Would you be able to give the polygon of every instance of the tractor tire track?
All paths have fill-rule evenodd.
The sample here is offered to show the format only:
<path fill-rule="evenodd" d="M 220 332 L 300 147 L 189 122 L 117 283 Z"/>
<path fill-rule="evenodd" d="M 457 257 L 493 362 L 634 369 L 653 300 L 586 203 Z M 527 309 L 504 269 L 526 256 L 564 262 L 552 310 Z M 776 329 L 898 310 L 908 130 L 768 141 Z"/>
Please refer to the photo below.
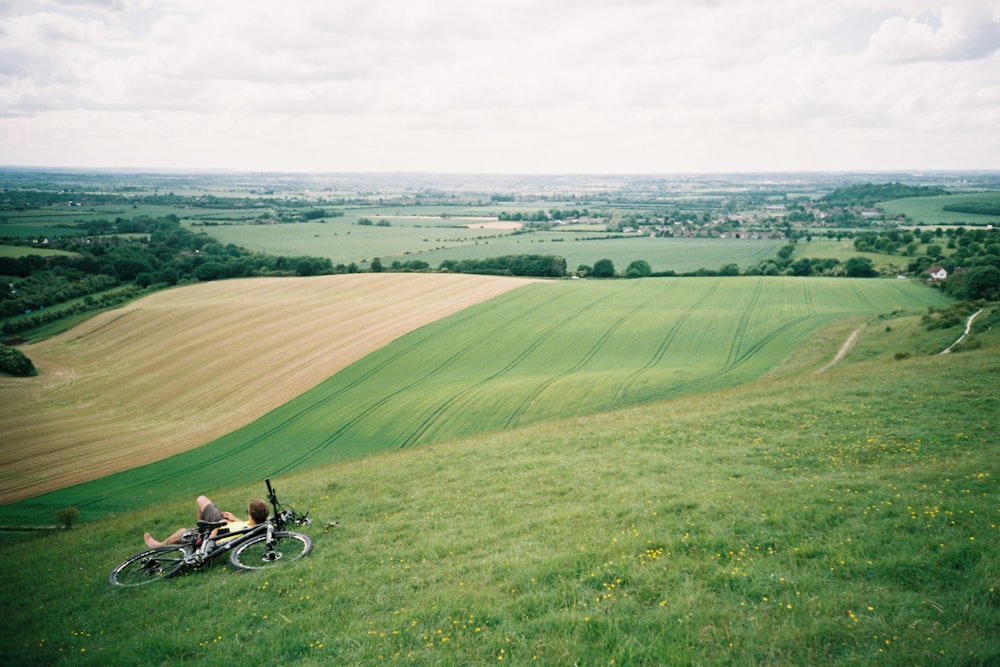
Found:
<path fill-rule="evenodd" d="M 748 328 L 751 317 L 756 313 L 763 287 L 762 282 L 764 278 L 758 278 L 749 302 L 743 311 L 733 336 L 729 351 L 729 355 L 722 369 L 726 369 L 734 366 L 739 358 L 745 335 Z"/>
<path fill-rule="evenodd" d="M 405 439 L 400 448 L 405 448 L 411 446 L 420 439 L 446 410 L 462 397 L 508 373 L 544 343 L 575 320 L 582 314 L 588 312 L 604 301 L 615 296 L 611 294 L 605 298 L 592 302 L 579 311 L 562 320 L 536 339 L 500 370 L 481 380 L 455 393 L 452 397 L 445 401 L 423 420 L 419 426 Z"/>
<path fill-rule="evenodd" d="M 557 381 L 578 371 L 594 358 L 622 325 L 648 306 L 655 298 L 634 308 L 628 313 L 621 317 L 603 333 L 595 343 L 573 366 L 558 374 L 551 377 L 537 385 L 510 416 L 505 424 L 505 428 L 512 428 L 517 426 L 521 419 L 538 397 L 550 386 Z"/>
<path fill-rule="evenodd" d="M 703 295 L 676 320 L 651 357 L 643 366 L 632 373 L 620 384 L 615 393 L 614 403 L 620 403 L 638 380 L 643 375 L 659 364 L 674 341 L 687 322 L 693 315 L 718 289 L 719 285 L 717 280 Z"/>
<path fill-rule="evenodd" d="M 482 345 L 491 334 L 491 332 L 471 342 L 449 356 L 447 360 L 411 382 L 398 388 L 371 404 L 341 426 L 315 446 L 281 466 L 277 473 L 283 473 L 298 467 L 340 439 L 349 431 L 396 397 L 407 392 L 438 375 L 471 351 Z M 507 320 L 505 326 L 509 326 L 529 316 L 560 298 L 558 294 L 551 298 L 519 313 Z M 323 405 L 343 394 L 348 388 L 356 386 L 363 380 L 373 375 L 374 371 L 353 382 L 328 400 L 322 401 Z M 394 359 L 410 351 L 415 345 L 393 356 Z M 412 439 L 412 434 L 400 448 L 407 446 Z M 449 402 L 456 400 L 457 396 Z M 282 428 L 287 424 L 281 424 Z"/>
<path fill-rule="evenodd" d="M 181 464 L 172 468 L 169 474 L 158 476 L 157 481 L 180 479 L 205 467 L 226 464 L 232 457 L 242 457 L 249 451 L 268 448 L 273 437 L 296 423 L 302 417 L 314 411 L 323 409 L 409 353 L 419 345 L 419 340 L 411 338 L 410 342 L 363 374 L 336 390 L 304 405 L 290 414 L 287 418 L 253 437 L 243 441 L 237 447 L 223 449 L 191 464 Z M 305 453 L 266 472 L 276 475 L 296 468 L 333 442 L 349 429 L 396 396 L 429 379 L 480 343 L 480 339 L 455 353 L 443 364 L 438 366 L 429 373 L 385 396 L 343 425 L 331 436 Z M 555 297 L 517 314 L 507 322 L 511 323 L 528 316 L 559 297 Z M 140 491 L 146 487 L 148 480 L 143 480 L 122 488 L 126 493 Z M 269 452 L 261 451 L 258 460 L 276 460 Z M 84 506 L 104 500 L 98 497 L 80 504 Z M 469 313 L 466 318 L 475 317 Z M 409 335 L 399 340 L 404 341 Z"/>

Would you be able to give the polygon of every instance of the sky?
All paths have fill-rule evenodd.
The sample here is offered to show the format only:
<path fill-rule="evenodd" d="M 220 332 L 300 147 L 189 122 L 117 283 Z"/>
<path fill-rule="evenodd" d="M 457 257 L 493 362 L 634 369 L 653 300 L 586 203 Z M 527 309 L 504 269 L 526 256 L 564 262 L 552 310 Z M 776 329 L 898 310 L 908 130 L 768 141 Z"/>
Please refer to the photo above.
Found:
<path fill-rule="evenodd" d="M 1000 1 L 981 0 L 0 0 L 0 165 L 319 172 L 556 173 L 685 173 L 767 171 L 866 171 L 1000 169 Z"/>

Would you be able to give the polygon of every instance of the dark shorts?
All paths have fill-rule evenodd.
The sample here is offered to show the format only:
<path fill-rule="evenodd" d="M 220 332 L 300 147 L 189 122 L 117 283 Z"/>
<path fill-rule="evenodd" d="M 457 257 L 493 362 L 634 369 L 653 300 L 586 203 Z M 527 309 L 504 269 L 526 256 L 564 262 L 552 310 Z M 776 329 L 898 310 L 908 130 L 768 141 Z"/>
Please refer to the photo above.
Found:
<path fill-rule="evenodd" d="M 217 522 L 225 520 L 220 510 L 212 503 L 208 503 L 204 508 L 202 512 L 202 520 L 210 522 Z"/>

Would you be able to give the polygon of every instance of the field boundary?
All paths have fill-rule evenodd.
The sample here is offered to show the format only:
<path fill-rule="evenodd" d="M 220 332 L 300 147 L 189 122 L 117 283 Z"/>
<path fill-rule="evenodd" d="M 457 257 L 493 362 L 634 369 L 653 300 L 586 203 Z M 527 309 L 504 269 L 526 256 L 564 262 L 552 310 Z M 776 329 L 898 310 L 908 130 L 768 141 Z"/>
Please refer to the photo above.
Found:
<path fill-rule="evenodd" d="M 157 461 L 200 446 L 244 426 L 308 390 L 379 347 L 440 318 L 534 281 L 514 278 L 455 274 L 410 274 L 389 273 L 290 278 L 257 278 L 204 283 L 153 294 L 116 310 L 100 313 L 58 336 L 23 347 L 41 373 L 31 378 L 0 377 L 0 445 L 6 455 L 0 465 L 0 504 L 6 504 Z"/>

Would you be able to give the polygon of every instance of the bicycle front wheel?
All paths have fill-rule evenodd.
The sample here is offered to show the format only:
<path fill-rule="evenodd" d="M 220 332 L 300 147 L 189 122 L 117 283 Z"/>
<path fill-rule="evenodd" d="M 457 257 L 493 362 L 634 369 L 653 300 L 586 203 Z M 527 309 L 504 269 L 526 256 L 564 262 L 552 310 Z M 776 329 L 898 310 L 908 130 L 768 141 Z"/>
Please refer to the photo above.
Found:
<path fill-rule="evenodd" d="M 312 551 L 313 545 L 311 538 L 303 534 L 294 532 L 275 532 L 273 545 L 269 548 L 266 535 L 262 535 L 238 546 L 230 554 L 230 561 L 233 567 L 242 570 L 260 570 L 296 560 L 307 555 Z"/>
<path fill-rule="evenodd" d="M 117 566 L 109 575 L 109 582 L 114 585 L 125 586 L 138 586 L 169 578 L 175 575 L 183 568 L 186 555 L 185 549 L 179 546 L 164 546 L 150 549 L 130 557 Z"/>

